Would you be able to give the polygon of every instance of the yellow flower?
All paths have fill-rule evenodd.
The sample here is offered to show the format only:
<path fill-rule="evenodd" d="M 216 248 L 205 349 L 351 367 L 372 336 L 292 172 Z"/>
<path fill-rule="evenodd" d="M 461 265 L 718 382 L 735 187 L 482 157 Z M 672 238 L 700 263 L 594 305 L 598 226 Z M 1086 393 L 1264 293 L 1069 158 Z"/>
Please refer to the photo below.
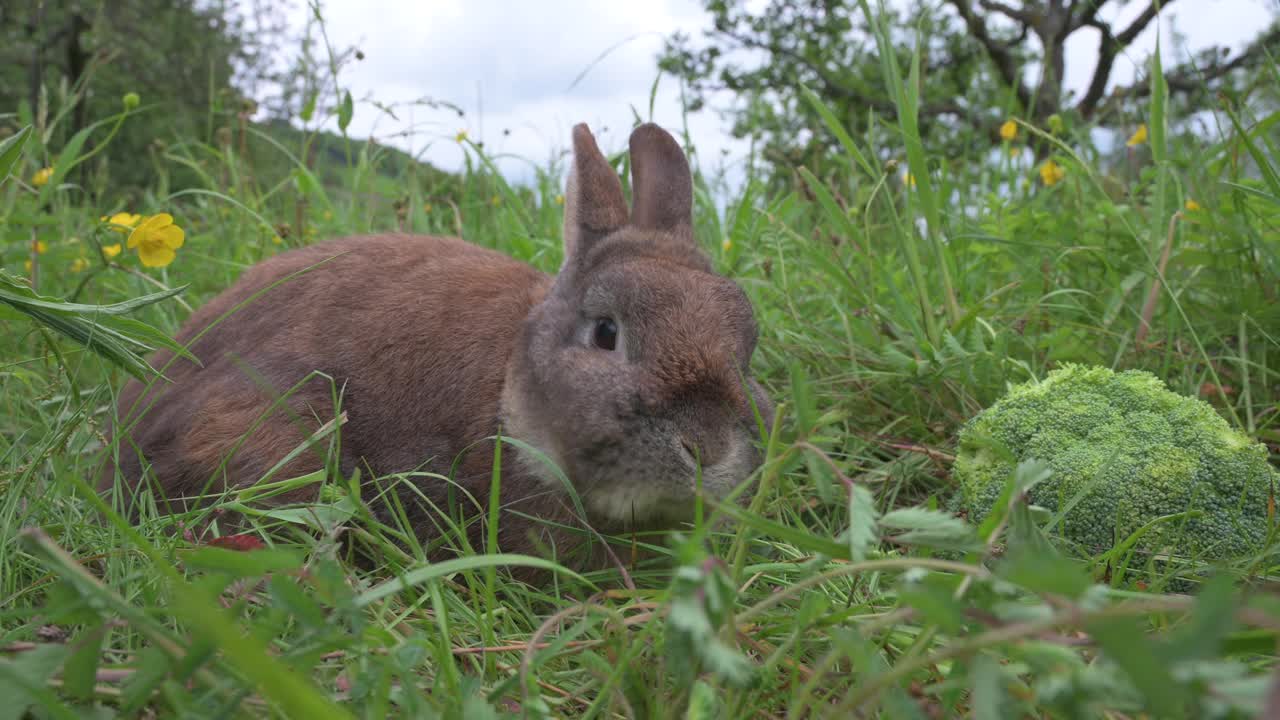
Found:
<path fill-rule="evenodd" d="M 35 247 L 37 254 L 43 254 L 47 252 L 48 248 L 47 244 L 43 241 L 38 240 L 35 244 Z"/>
<path fill-rule="evenodd" d="M 131 232 L 127 241 L 127 248 L 137 248 L 141 262 L 148 267 L 165 267 L 176 258 L 175 250 L 183 246 L 185 236 L 184 231 L 174 223 L 171 214 L 161 213 L 147 218 Z"/>
<path fill-rule="evenodd" d="M 909 172 L 905 172 L 903 175 L 903 180 L 904 184 L 908 185 L 913 188 L 917 186 L 916 180 L 913 174 Z"/>
<path fill-rule="evenodd" d="M 29 273 L 32 271 L 33 267 L 31 260 L 25 260 L 24 265 L 25 271 Z"/>
<path fill-rule="evenodd" d="M 494 195 L 491 199 L 491 204 L 496 207 L 501 204 L 501 199 L 499 195 Z"/>
<path fill-rule="evenodd" d="M 722 243 L 722 251 L 727 252 L 732 248 L 732 243 L 729 238 L 725 238 Z"/>
<path fill-rule="evenodd" d="M 1052 186 L 1065 178 L 1066 170 L 1050 159 L 1041 165 L 1039 172 L 1042 182 L 1047 186 Z"/>
<path fill-rule="evenodd" d="M 555 199 L 555 203 L 558 205 L 563 205 L 565 201 L 565 198 L 563 194 L 558 194 Z"/>
<path fill-rule="evenodd" d="M 331 221 L 333 218 L 333 213 L 329 210 L 325 210 L 322 216 L 325 221 Z"/>
<path fill-rule="evenodd" d="M 283 239 L 278 235 L 273 235 L 271 238 L 271 242 L 275 245 L 283 245 Z"/>
<path fill-rule="evenodd" d="M 1148 129 L 1146 123 L 1140 125 L 1130 138 L 1128 140 L 1126 144 L 1129 147 L 1134 147 L 1147 142 L 1148 136 Z"/>
<path fill-rule="evenodd" d="M 1199 203 L 1192 199 L 1187 199 L 1185 203 L 1185 209 L 1190 212 L 1195 212 L 1199 211 L 1203 208 Z"/>
<path fill-rule="evenodd" d="M 88 268 L 90 264 L 86 258 L 82 257 L 77 257 L 72 263 L 70 269 L 72 273 L 78 273 Z"/>
<path fill-rule="evenodd" d="M 1021 146 L 1011 146 L 1009 149 L 1009 155 L 1012 157 L 1017 157 L 1021 150 Z"/>
<path fill-rule="evenodd" d="M 100 217 L 100 221 L 109 225 L 109 229 L 115 232 L 122 233 L 127 232 L 129 228 L 135 227 L 141 218 L 142 215 L 124 212 L 120 212 L 109 216 L 104 216 Z"/>
<path fill-rule="evenodd" d="M 999 132 L 1002 139 L 1006 141 L 1011 141 L 1015 139 L 1017 135 L 1018 129 L 1016 122 L 1011 119 L 1001 125 Z"/>
<path fill-rule="evenodd" d="M 31 181 L 32 184 L 37 187 L 41 187 L 47 184 L 53 176 L 53 168 L 49 167 L 46 167 L 39 170 L 32 176 Z"/>
<path fill-rule="evenodd" d="M 455 136 L 456 142 L 461 143 L 467 140 L 468 136 L 466 130 L 460 130 Z"/>
<path fill-rule="evenodd" d="M 116 243 L 111 245 L 106 245 L 102 247 L 102 251 L 105 257 L 109 259 L 114 258 L 120 254 L 122 250 L 122 247 L 120 243 Z"/>

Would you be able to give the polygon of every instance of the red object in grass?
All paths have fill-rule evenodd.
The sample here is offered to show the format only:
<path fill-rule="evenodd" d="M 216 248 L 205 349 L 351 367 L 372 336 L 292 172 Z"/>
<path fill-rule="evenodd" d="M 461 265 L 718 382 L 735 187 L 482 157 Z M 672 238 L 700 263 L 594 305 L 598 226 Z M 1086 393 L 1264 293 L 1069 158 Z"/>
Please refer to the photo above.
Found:
<path fill-rule="evenodd" d="M 206 544 L 207 546 L 218 547 L 238 551 L 245 552 L 262 549 L 265 546 L 261 539 L 256 536 L 248 534 L 235 534 L 215 538 L 210 540 Z"/>

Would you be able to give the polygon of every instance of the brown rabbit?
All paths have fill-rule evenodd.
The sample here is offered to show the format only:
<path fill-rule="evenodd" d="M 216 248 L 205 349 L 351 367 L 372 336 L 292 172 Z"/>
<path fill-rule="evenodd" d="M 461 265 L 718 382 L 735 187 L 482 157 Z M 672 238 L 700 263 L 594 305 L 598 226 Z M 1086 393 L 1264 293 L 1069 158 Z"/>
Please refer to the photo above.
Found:
<path fill-rule="evenodd" d="M 583 520 L 598 532 L 669 528 L 692 518 L 698 473 L 704 493 L 718 499 L 748 478 L 760 461 L 753 442 L 773 408 L 748 370 L 758 335 L 750 303 L 738 286 L 717 274 L 695 244 L 692 226 L 692 185 L 688 162 L 674 138 L 655 124 L 635 128 L 630 139 L 634 208 L 628 213 L 621 184 L 584 124 L 573 129 L 574 160 L 566 191 L 563 266 L 555 278 L 493 251 L 450 238 L 389 235 L 341 239 L 281 254 L 248 270 L 239 281 L 192 316 L 177 337 L 203 365 L 161 352 L 151 362 L 168 376 L 149 388 L 130 380 L 118 403 L 119 458 L 102 477 L 104 489 L 113 488 L 117 468 L 126 489 L 148 481 L 163 501 L 178 505 L 203 492 L 298 476 L 322 468 L 331 439 L 327 434 L 277 469 L 276 465 L 335 417 L 335 387 L 345 416 L 337 457 L 344 475 L 360 469 L 364 478 L 421 470 L 451 476 L 453 482 L 419 475 L 399 484 L 398 495 L 424 539 L 438 538 L 441 527 L 431 508 L 444 508 L 453 490 L 473 512 L 487 505 L 496 432 L 541 450 L 566 475 L 588 516 L 579 519 L 561 476 L 531 453 L 503 444 L 500 543 L 505 552 L 528 552 L 548 526 L 529 517 L 572 525 Z M 582 543 L 560 533 L 541 536 L 562 550 Z"/>

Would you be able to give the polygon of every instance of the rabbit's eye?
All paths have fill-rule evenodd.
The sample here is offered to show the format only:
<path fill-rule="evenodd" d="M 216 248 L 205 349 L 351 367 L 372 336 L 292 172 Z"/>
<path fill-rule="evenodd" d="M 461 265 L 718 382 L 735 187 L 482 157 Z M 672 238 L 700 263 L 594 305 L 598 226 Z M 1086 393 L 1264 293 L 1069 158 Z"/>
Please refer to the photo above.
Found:
<path fill-rule="evenodd" d="M 614 320 L 610 318 L 600 318 L 595 321 L 593 333 L 593 341 L 596 346 L 604 350 L 611 351 L 616 348 L 617 340 L 618 328 Z"/>

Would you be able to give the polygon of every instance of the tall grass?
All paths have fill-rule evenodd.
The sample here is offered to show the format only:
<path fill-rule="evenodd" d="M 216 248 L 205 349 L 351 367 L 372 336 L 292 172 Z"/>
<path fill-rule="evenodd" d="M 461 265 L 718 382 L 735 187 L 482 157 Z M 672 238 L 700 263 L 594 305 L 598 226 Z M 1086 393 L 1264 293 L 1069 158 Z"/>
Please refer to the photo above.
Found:
<path fill-rule="evenodd" d="M 247 511 L 262 549 L 240 553 L 211 541 L 223 532 L 216 508 L 169 516 L 147 507 L 131 525 L 90 490 L 112 404 L 130 354 L 162 344 L 189 313 L 264 256 L 334 235 L 389 231 L 456 234 L 553 272 L 560 262 L 560 168 L 544 167 L 531 187 L 508 185 L 482 148 L 466 140 L 467 170 L 454 179 L 402 162 L 375 144 L 352 141 L 341 157 L 305 162 L 314 134 L 280 138 L 252 127 L 169 145 L 157 160 L 153 191 L 111 208 L 70 170 L 91 168 L 81 147 L 129 112 L 58 145 L 58 128 L 39 127 L 0 149 L 16 170 L 0 189 L 4 269 L 39 282 L 0 292 L 0 562 L 0 716 L 100 716 L 627 717 L 1087 717 L 1249 717 L 1263 711 L 1280 625 L 1280 606 L 1251 587 L 1270 580 L 1270 553 L 1223 568 L 1193 596 L 1167 593 L 1166 565 L 1141 557 L 1125 568 L 1056 553 L 1026 506 L 1015 503 L 976 529 L 946 511 L 956 430 L 1008 387 L 1068 361 L 1150 369 L 1181 393 L 1203 397 L 1254 438 L 1280 445 L 1276 390 L 1280 355 L 1280 184 L 1272 116 L 1254 117 L 1247 106 L 1227 106 L 1223 135 L 1205 139 L 1172 132 L 1156 63 L 1147 144 L 1107 157 L 1089 143 L 1089 127 L 1023 128 L 999 157 L 936 158 L 915 123 L 917 63 L 904 73 L 884 51 L 900 119 L 854 138 L 810 95 L 844 152 L 824 168 L 801 168 L 781 193 L 752 180 L 719 211 L 709 192 L 697 193 L 697 236 L 720 270 L 739 281 L 755 303 L 762 334 L 755 370 L 781 407 L 749 507 L 708 507 L 708 522 L 670 536 L 621 539 L 622 567 L 581 575 L 556 571 L 545 585 L 518 583 L 511 570 L 540 560 L 493 554 L 494 542 L 450 563 L 430 563 L 402 514 L 381 522 L 338 483 L 310 508 L 273 509 L 252 492 L 224 497 L 221 507 Z M 157 271 L 103 250 L 123 239 L 98 217 L 120 210 L 173 213 L 189 235 L 174 264 Z M 1012 537 L 1041 549 L 1034 562 L 998 562 Z M 171 190 L 164 169 L 180 166 L 203 179 L 196 186 Z M 1011 497 L 1044 472 L 1028 463 L 1010 481 Z M 1066 171 L 1049 186 L 1036 170 L 1048 158 Z M 660 555 L 660 561 L 631 564 L 632 544 Z M 54 179 L 36 188 L 29 178 L 50 163 Z M 111 325 L 123 302 L 134 325 Z M 272 478 L 288 486 L 322 480 L 310 478 Z"/>

